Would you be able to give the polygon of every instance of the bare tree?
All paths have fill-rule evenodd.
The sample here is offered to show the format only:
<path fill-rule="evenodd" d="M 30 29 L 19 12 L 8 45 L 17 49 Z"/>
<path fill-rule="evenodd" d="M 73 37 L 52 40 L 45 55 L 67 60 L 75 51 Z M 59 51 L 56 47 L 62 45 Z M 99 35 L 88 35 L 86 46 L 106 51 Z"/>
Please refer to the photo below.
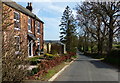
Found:
<path fill-rule="evenodd" d="M 109 32 L 108 36 L 109 34 L 108 45 L 109 50 L 108 48 L 108 55 L 110 53 L 112 49 L 113 39 L 114 34 L 120 29 L 119 25 L 120 27 L 120 0 L 119 2 L 115 2 L 101 3 L 100 2 L 99 7 L 101 11 L 96 12 L 102 17 L 102 20 L 104 23 L 106 27 L 107 25 Z"/>
<path fill-rule="evenodd" d="M 107 53 L 111 52 L 113 39 L 113 35 L 120 29 L 119 25 L 120 23 L 119 17 L 120 15 L 119 10 L 120 12 L 120 2 L 107 2 L 109 3 L 103 2 L 85 2 L 81 5 L 78 5 L 77 9 L 78 17 L 77 15 L 79 22 L 80 20 L 80 25 L 81 23 L 83 28 L 83 25 L 90 34 L 91 32 L 92 37 L 97 40 L 98 44 L 98 53 L 101 54 L 102 52 L 103 43 L 105 39 L 108 39 L 108 47 L 109 45 L 108 49 L 109 47 L 108 51 L 110 51 Z"/>
<path fill-rule="evenodd" d="M 77 10 L 77 17 L 79 21 L 80 26 L 85 29 L 83 30 L 87 32 L 84 34 L 88 34 L 86 35 L 93 37 L 95 40 L 96 42 L 97 40 L 98 54 L 100 54 L 101 56 L 102 52 L 103 42 L 105 38 L 105 37 L 107 34 L 106 33 L 107 29 L 106 28 L 102 22 L 101 18 L 97 13 L 96 15 L 93 11 L 93 7 L 94 9 L 95 5 L 88 3 L 84 2 L 86 3 L 81 4 L 83 5 L 78 5 Z M 91 42 L 93 42 L 92 40 Z"/>
<path fill-rule="evenodd" d="M 27 65 L 25 61 L 25 57 L 27 52 L 27 49 L 23 42 L 23 41 L 20 40 L 21 48 L 20 46 L 21 50 L 19 50 L 19 52 L 16 51 L 17 47 L 17 45 L 16 47 L 18 40 L 17 42 L 15 37 L 17 34 L 15 32 L 14 27 L 13 29 L 14 25 L 14 22 L 12 18 L 10 16 L 12 11 L 11 8 L 7 7 L 4 5 L 3 4 L 2 21 L 2 28 L 3 38 L 2 42 L 3 40 L 2 51 L 2 81 L 9 81 L 13 82 L 13 83 L 17 81 L 20 82 L 25 78 L 27 71 L 26 73 Z"/>
<path fill-rule="evenodd" d="M 2 82 L 2 38 L 3 40 L 2 33 L 2 18 L 0 18 L 0 82 Z M 0 0 L 0 17 L 2 17 L 2 2 Z"/>

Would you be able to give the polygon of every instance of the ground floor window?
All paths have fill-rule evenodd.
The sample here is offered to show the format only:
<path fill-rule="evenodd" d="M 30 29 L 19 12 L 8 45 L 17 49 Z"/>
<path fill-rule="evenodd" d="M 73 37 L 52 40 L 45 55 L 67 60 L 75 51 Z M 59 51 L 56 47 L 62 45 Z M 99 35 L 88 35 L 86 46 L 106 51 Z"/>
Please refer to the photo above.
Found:
<path fill-rule="evenodd" d="M 20 36 L 15 36 L 15 52 L 17 55 L 20 51 Z"/>
<path fill-rule="evenodd" d="M 38 46 L 37 50 L 38 48 L 38 55 L 40 55 L 40 50 L 41 52 L 40 45 L 40 38 L 37 38 L 38 42 L 37 44 Z"/>

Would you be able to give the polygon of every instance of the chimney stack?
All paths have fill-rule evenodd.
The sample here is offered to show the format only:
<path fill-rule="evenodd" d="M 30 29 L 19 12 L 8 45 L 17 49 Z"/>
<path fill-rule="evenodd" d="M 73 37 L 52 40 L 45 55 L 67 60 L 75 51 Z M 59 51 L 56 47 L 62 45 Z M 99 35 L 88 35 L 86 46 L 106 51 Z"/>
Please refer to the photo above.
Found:
<path fill-rule="evenodd" d="M 28 2 L 28 5 L 26 7 L 28 10 L 32 12 L 32 3 L 30 2 Z"/>

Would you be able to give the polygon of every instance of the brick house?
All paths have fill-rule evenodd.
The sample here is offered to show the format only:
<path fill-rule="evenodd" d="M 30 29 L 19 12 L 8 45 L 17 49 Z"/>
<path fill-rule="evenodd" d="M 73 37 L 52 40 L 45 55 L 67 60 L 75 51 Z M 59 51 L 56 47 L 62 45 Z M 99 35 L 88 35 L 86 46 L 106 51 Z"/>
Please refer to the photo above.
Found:
<path fill-rule="evenodd" d="M 10 10 L 10 12 L 6 13 L 10 16 L 4 21 L 6 22 L 10 21 L 11 23 L 11 25 L 6 28 L 10 31 L 4 32 L 2 33 L 3 37 L 3 43 L 6 43 L 7 45 L 7 37 L 8 39 L 11 33 L 11 31 L 14 31 L 14 35 L 13 38 L 14 38 L 16 42 L 15 47 L 16 52 L 15 52 L 16 54 L 20 53 L 21 48 L 22 49 L 27 50 L 27 54 L 25 54 L 29 57 L 36 56 L 36 55 L 40 55 L 40 54 L 43 50 L 43 26 L 44 22 L 39 19 L 36 15 L 32 13 L 32 3 L 28 3 L 27 7 L 25 8 L 15 2 L 11 1 L 12 2 L 2 2 L 1 8 L 2 6 L 2 12 L 6 12 L 6 10 Z M 27 48 L 22 48 L 23 46 Z M 5 28 L 3 27 L 2 27 L 3 29 Z M 2 17 L 4 17 L 3 15 Z"/>

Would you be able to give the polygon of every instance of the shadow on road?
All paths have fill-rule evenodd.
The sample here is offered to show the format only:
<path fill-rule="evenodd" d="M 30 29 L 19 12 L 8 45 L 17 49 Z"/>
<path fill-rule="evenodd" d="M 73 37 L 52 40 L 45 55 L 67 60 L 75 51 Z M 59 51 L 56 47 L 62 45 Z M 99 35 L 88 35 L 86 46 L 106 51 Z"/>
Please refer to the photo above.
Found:
<path fill-rule="evenodd" d="M 104 68 L 115 69 L 115 68 L 107 64 L 103 63 L 99 61 L 89 61 L 98 68 Z"/>
<path fill-rule="evenodd" d="M 79 57 L 78 55 L 78 58 L 74 61 L 80 61 L 78 62 L 82 61 L 86 61 L 89 62 L 95 66 L 97 68 L 104 68 L 113 69 L 117 69 L 117 73 L 118 72 L 120 72 L 120 70 L 118 70 L 119 69 L 112 66 L 102 62 L 101 61 L 100 59 L 94 59 L 86 56 L 82 54 L 81 53 Z"/>

